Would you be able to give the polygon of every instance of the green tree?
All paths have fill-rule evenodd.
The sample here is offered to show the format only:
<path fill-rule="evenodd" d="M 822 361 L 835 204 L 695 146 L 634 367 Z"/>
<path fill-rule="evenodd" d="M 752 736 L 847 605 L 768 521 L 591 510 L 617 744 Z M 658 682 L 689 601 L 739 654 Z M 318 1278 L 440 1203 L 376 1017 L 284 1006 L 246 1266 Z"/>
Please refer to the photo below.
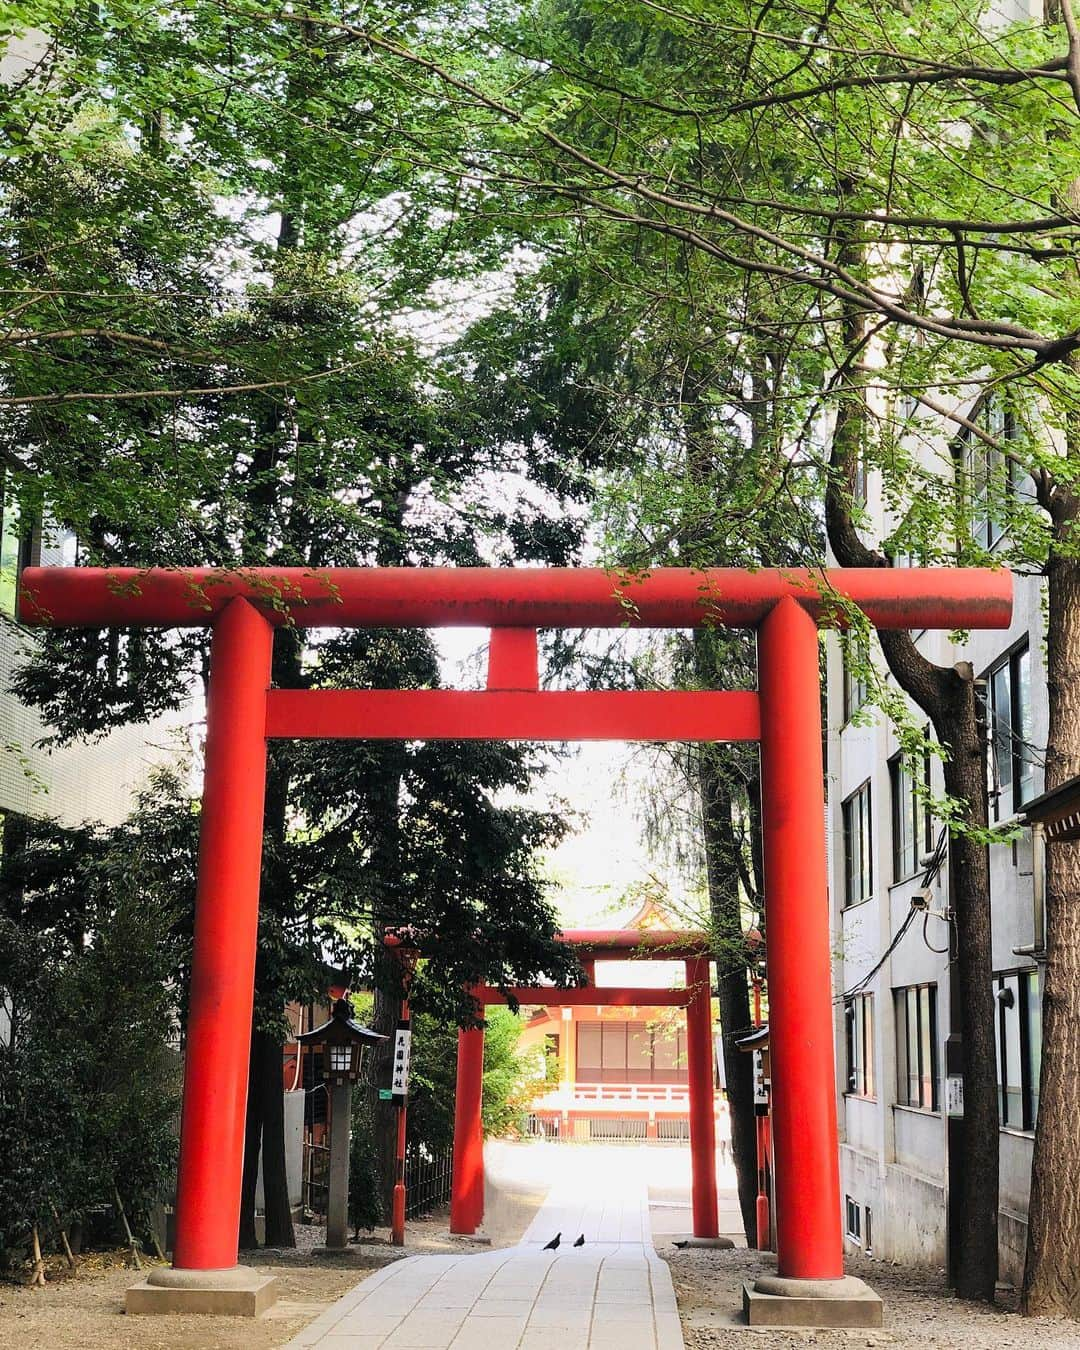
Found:
<path fill-rule="evenodd" d="M 918 431 L 899 399 L 953 422 L 1035 478 L 1037 513 L 1012 512 L 1013 534 L 1025 566 L 1047 569 L 1051 721 L 1047 782 L 1051 787 L 1080 770 L 1070 690 L 1075 687 L 1075 450 L 1077 291 L 1073 281 L 1078 88 L 1070 64 L 1076 24 L 1070 6 L 1048 10 L 1047 23 L 1010 25 L 949 3 L 879 12 L 852 5 L 772 7 L 760 23 L 729 4 L 679 6 L 540 3 L 524 13 L 488 7 L 476 21 L 489 61 L 429 33 L 421 41 L 336 15 L 320 22 L 358 37 L 454 95 L 465 135 L 437 161 L 451 180 L 470 170 L 503 209 L 518 219 L 523 192 L 549 221 L 571 215 L 577 238 L 618 278 L 649 237 L 710 263 L 715 283 L 690 291 L 676 265 L 653 274 L 651 293 L 691 295 L 699 319 L 734 338 L 765 329 L 775 362 L 771 394 L 798 415 L 789 443 L 806 451 L 825 417 L 837 420 L 830 465 L 829 542 L 842 565 L 885 565 L 904 550 L 904 536 L 926 538 L 925 558 L 979 559 L 978 547 L 936 499 L 958 495 L 951 462 L 934 474 L 905 453 L 899 432 Z M 988 978 L 984 745 L 973 679 L 925 661 L 910 641 L 887 639 L 884 652 L 897 682 L 930 717 L 946 755 L 948 786 L 955 800 L 953 893 L 963 921 L 963 978 L 971 1028 L 965 1051 L 970 1107 L 964 1120 L 972 1156 L 994 1155 Z M 1066 1053 L 1078 954 L 1067 920 L 1080 863 L 1064 848 L 1050 864 L 1045 1078 L 1033 1185 L 1026 1306 L 1031 1312 L 1080 1309 L 1075 1256 L 1080 1235 L 1067 1218 L 1077 1179 L 1059 1161 L 1074 1155 L 1076 1067 Z M 996 1263 L 994 1186 L 970 1168 L 958 1290 L 992 1299 Z M 879 548 L 856 548 L 852 446 L 861 439 L 885 477 L 902 527 Z M 1044 425 L 1040 434 L 1007 446 L 979 426 L 967 402 L 981 388 L 1005 383 Z M 765 480 L 763 511 L 785 490 L 782 473 Z M 732 304 L 739 276 L 750 303 Z M 865 402 L 868 384 L 885 396 Z"/>
<path fill-rule="evenodd" d="M 180 24 L 109 7 L 88 19 L 74 13 L 46 91 L 20 90 L 31 152 L 10 173 L 12 197 L 27 204 L 10 215 L 9 289 L 24 316 L 24 339 L 11 345 L 8 441 L 19 470 L 6 484 L 26 520 L 43 512 L 78 532 L 83 562 L 247 564 L 477 563 L 489 546 L 504 556 L 563 558 L 576 545 L 576 531 L 557 525 L 560 493 L 579 493 L 535 428 L 531 446 L 512 448 L 471 410 L 470 369 L 435 366 L 385 322 L 372 323 L 374 295 L 390 310 L 457 265 L 415 187 L 393 230 L 371 225 L 404 186 L 401 168 L 383 155 L 383 125 L 360 105 L 404 109 L 408 101 L 352 43 L 321 44 L 287 19 L 275 26 L 195 6 Z M 280 1010 L 285 999 L 313 987 L 312 925 L 343 908 L 345 861 L 363 857 L 365 893 L 347 906 L 367 914 L 371 939 L 386 925 L 424 917 L 436 877 L 465 924 L 484 918 L 484 898 L 466 903 L 435 842 L 452 826 L 482 896 L 502 902 L 510 879 L 525 908 L 493 907 L 484 920 L 507 931 L 506 951 L 473 943 L 458 965 L 497 980 L 509 956 L 527 966 L 542 951 L 546 969 L 567 973 L 527 870 L 526 847 L 549 829 L 521 812 L 499 811 L 464 782 L 522 785 L 533 760 L 520 750 L 434 748 L 412 757 L 400 747 L 277 749 L 270 768 L 246 1191 L 247 1237 L 261 1138 L 270 1242 L 289 1242 L 280 1114 Z M 64 740 L 175 707 L 206 658 L 203 637 L 90 633 L 50 638 L 16 683 L 21 696 L 44 710 Z M 274 681 L 285 688 L 329 682 L 350 662 L 350 681 L 370 656 L 384 686 L 430 683 L 436 666 L 430 643 L 391 635 L 307 648 L 291 628 L 275 638 Z M 485 499 L 485 477 L 510 468 L 553 489 L 544 508 L 491 507 Z M 399 873 L 406 814 L 419 832 L 429 871 L 412 873 L 414 894 L 402 900 Z M 466 1014 L 449 957 L 440 993 L 417 994 Z M 343 161 L 327 133 L 368 146 L 356 160 Z M 55 215 L 46 188 L 57 168 L 68 192 Z M 43 129 L 33 116 L 42 101 L 56 114 Z M 83 248 L 64 233 L 79 218 Z M 351 795 L 330 795 L 348 771 Z M 358 825 L 377 843 L 367 850 L 358 843 Z M 291 812 L 302 812 L 303 830 L 291 834 Z M 426 816 L 408 793 L 422 791 Z M 49 316 L 64 305 L 62 327 Z"/>
<path fill-rule="evenodd" d="M 10 1036 L 0 1051 L 0 1146 L 3 1221 L 0 1247 L 9 1253 L 23 1245 L 34 1228 L 43 1235 L 86 1216 L 94 1207 L 121 1205 L 137 1231 L 150 1232 L 150 1208 L 168 1198 L 174 1173 L 179 1105 L 179 984 L 186 962 L 191 890 L 183 887 L 193 844 L 190 814 L 167 802 L 160 808 L 144 799 L 129 822 L 112 829 L 69 829 L 44 820 L 8 828 L 0 888 L 0 983 L 11 1018 Z"/>
<path fill-rule="evenodd" d="M 546 1074 L 542 1052 L 521 1053 L 519 1045 L 524 1026 L 521 1016 L 507 1008 L 489 1007 L 485 1016 L 482 1124 L 485 1137 L 498 1137 L 522 1132 L 529 1107 Z M 410 1141 L 421 1141 L 435 1151 L 452 1145 L 458 1037 L 457 1027 L 451 1022 L 422 1013 L 414 1019 L 413 1057 L 411 1062 L 408 1128 Z"/>

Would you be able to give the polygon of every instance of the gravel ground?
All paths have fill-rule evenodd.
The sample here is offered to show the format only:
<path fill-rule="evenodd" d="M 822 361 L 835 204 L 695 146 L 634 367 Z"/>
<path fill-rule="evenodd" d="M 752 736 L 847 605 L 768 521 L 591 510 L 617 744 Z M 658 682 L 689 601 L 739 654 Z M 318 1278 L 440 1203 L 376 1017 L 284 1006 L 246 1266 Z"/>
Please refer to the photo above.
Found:
<path fill-rule="evenodd" d="M 531 1173 L 509 1146 L 496 1146 L 489 1165 L 484 1244 L 449 1236 L 446 1209 L 407 1224 L 407 1247 L 393 1248 L 388 1230 L 378 1229 L 340 1255 L 327 1256 L 319 1252 L 326 1233 L 322 1226 L 296 1224 L 296 1249 L 269 1249 L 241 1253 L 241 1262 L 272 1272 L 280 1281 L 279 1300 L 261 1319 L 202 1316 L 145 1316 L 128 1319 L 123 1311 L 124 1291 L 143 1277 L 129 1265 L 123 1252 L 91 1253 L 79 1258 L 79 1269 L 73 1276 L 59 1258 L 49 1258 L 46 1287 L 34 1289 L 0 1281 L 0 1350 L 216 1350 L 276 1350 L 371 1271 L 403 1257 L 423 1253 L 480 1250 L 516 1244 L 546 1192 L 546 1183 L 534 1163 Z"/>
<path fill-rule="evenodd" d="M 741 1285 L 774 1266 L 769 1255 L 743 1249 L 730 1251 L 678 1250 L 658 1241 L 658 1252 L 669 1264 L 677 1296 L 687 1350 L 789 1350 L 812 1346 L 820 1350 L 850 1350 L 854 1347 L 900 1346 L 915 1350 L 1080 1350 L 1080 1324 L 1052 1319 L 1021 1319 L 1015 1311 L 1015 1294 L 1003 1292 L 995 1309 L 958 1301 L 950 1294 L 940 1272 L 913 1269 L 856 1257 L 847 1261 L 848 1272 L 865 1280 L 882 1296 L 885 1304 L 885 1326 L 879 1330 L 779 1330 L 741 1326 Z"/>
<path fill-rule="evenodd" d="M 46 1287 L 33 1289 L 24 1285 L 0 1283 L 0 1348 L 6 1350 L 133 1350 L 271 1350 L 284 1344 L 373 1269 L 408 1255 L 436 1251 L 461 1250 L 461 1243 L 448 1238 L 446 1212 L 408 1224 L 408 1248 L 392 1248 L 387 1231 L 379 1231 L 344 1254 L 327 1257 L 315 1251 L 325 1239 L 323 1227 L 296 1225 L 297 1248 L 241 1252 L 241 1261 L 274 1274 L 280 1281 L 279 1301 L 260 1319 L 201 1316 L 146 1316 L 128 1319 L 122 1310 L 125 1290 L 143 1277 L 127 1263 L 124 1252 L 93 1253 L 79 1258 L 78 1272 L 71 1276 L 61 1260 L 50 1257 Z"/>
<path fill-rule="evenodd" d="M 297 1249 L 244 1253 L 242 1260 L 273 1272 L 282 1281 L 279 1302 L 258 1320 L 206 1317 L 124 1317 L 123 1291 L 140 1278 L 116 1252 L 81 1257 L 78 1275 L 70 1278 L 59 1262 L 50 1262 L 49 1283 L 43 1290 L 0 1283 L 0 1349 L 5 1350 L 251 1350 L 275 1350 L 372 1270 L 411 1253 L 468 1250 L 470 1243 L 448 1237 L 446 1212 L 409 1224 L 407 1249 L 392 1248 L 383 1229 L 342 1256 L 327 1258 L 314 1251 L 324 1239 L 321 1227 L 297 1225 Z M 950 1295 L 940 1274 L 855 1257 L 848 1260 L 848 1270 L 866 1280 L 885 1300 L 885 1327 L 871 1331 L 770 1330 L 741 1325 L 741 1285 L 771 1267 L 772 1257 L 752 1251 L 679 1250 L 670 1245 L 668 1224 L 656 1230 L 656 1248 L 671 1267 L 687 1350 L 798 1350 L 851 1350 L 855 1347 L 903 1347 L 907 1350 L 1080 1350 L 1080 1324 L 1046 1319 L 1022 1319 L 1014 1312 L 1015 1296 L 1003 1292 L 995 1309 L 959 1302 Z M 489 1159 L 488 1246 L 516 1243 L 547 1189 L 549 1162 L 540 1151 L 511 1145 L 498 1148 Z M 671 1158 L 659 1159 L 671 1170 Z"/>
<path fill-rule="evenodd" d="M 328 1305 L 354 1285 L 358 1277 L 355 1268 L 302 1266 L 298 1263 L 282 1266 L 259 1260 L 281 1280 L 281 1299 L 264 1319 L 240 1319 L 211 1316 L 126 1317 L 123 1310 L 124 1291 L 141 1277 L 116 1254 L 95 1254 L 81 1260 L 77 1275 L 65 1279 L 61 1271 L 50 1268 L 48 1284 L 41 1290 L 0 1284 L 0 1346 L 7 1350 L 133 1350 L 264 1350 L 282 1345 Z"/>

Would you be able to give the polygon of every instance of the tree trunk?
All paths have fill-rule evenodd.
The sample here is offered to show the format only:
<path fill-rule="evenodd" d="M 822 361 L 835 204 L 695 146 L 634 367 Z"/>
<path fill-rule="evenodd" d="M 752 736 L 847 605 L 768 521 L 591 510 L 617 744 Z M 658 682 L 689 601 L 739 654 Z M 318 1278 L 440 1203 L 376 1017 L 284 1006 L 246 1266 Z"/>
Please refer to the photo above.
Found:
<path fill-rule="evenodd" d="M 283 1062 L 282 1045 L 278 1037 L 262 1030 L 255 1033 L 257 1074 L 262 1096 L 262 1166 L 266 1226 L 265 1246 L 292 1248 L 296 1245 L 289 1199 L 285 1147 L 283 1092 Z"/>
<path fill-rule="evenodd" d="M 1080 1319 L 1080 1088 L 1080 843 L 1051 843 L 1046 850 L 1046 952 L 1042 1004 L 1042 1053 L 1028 1220 L 1028 1240 L 1020 1311 L 1029 1316 L 1058 1315 Z M 1076 547 L 1080 500 L 1075 489 L 1075 467 L 1080 461 L 1080 414 L 1072 407 L 1065 416 L 1065 471 L 1057 482 L 1049 474 L 1035 475 L 1036 497 L 1052 522 L 1052 545 L 1047 567 L 1046 657 L 1047 661 L 1048 729 L 1044 790 L 1052 791 L 1080 773 L 1080 565 Z M 1072 178 L 1063 194 L 1063 209 L 1076 210 L 1080 203 L 1080 179 Z M 1075 295 L 1080 275 L 1074 263 L 1066 274 L 1065 283 Z M 1057 3 L 1046 10 L 1051 22 L 1062 15 Z M 1080 358 L 1069 359 L 1073 375 L 1080 373 Z"/>
<path fill-rule="evenodd" d="M 1080 1319 L 1080 1145 L 1078 1141 L 1080 1086 L 1075 1069 L 1080 1060 L 1080 843 L 1051 843 L 1047 849 L 1046 923 L 1047 953 L 1043 999 L 1043 1057 L 1029 1209 L 1027 1260 L 1022 1299 L 1022 1311 L 1030 1316 L 1061 1315 Z M 1049 728 L 1045 789 L 1052 790 L 1080 773 L 1080 562 L 1054 554 L 1048 565 L 1048 596 L 1047 653 Z"/>
<path fill-rule="evenodd" d="M 375 932 L 380 936 L 388 929 L 407 921 L 408 900 L 403 900 L 395 882 L 400 873 L 400 794 L 405 765 L 404 747 L 400 742 L 384 745 L 370 776 L 373 829 L 371 867 L 376 889 L 373 910 Z M 396 1174 L 397 1105 L 379 1097 L 379 1088 L 390 1086 L 394 1031 L 401 1011 L 401 989 L 386 986 L 398 967 L 387 959 L 382 968 L 385 979 L 376 984 L 371 1027 L 388 1038 L 373 1048 L 370 1086 L 372 1123 L 375 1136 L 376 1190 L 385 1221 L 390 1219 Z"/>
<path fill-rule="evenodd" d="M 997 1227 L 999 1175 L 999 1126 L 996 1091 L 997 1077 L 991 946 L 989 871 L 986 847 L 951 832 L 950 902 L 956 915 L 957 970 L 965 1012 L 962 1046 L 965 1110 L 962 1132 L 966 1165 L 961 1182 L 960 1207 L 949 1216 L 959 1233 L 953 1282 L 961 1297 L 994 1301 L 998 1266 Z M 928 716 L 948 757 L 945 767 L 945 788 L 959 800 L 962 825 L 984 830 L 987 824 L 986 741 L 978 694 L 970 668 L 940 667 L 925 658 L 907 632 L 883 630 L 878 635 L 885 660 L 898 684 Z M 833 435 L 825 507 L 829 545 L 841 567 L 884 567 L 889 560 L 861 540 L 852 515 L 856 470 L 868 419 L 858 362 L 862 321 L 852 318 L 844 334 L 853 365 L 852 386 L 839 406 Z M 858 261 L 856 249 L 846 261 Z"/>
<path fill-rule="evenodd" d="M 717 769 L 715 756 L 723 751 L 715 747 L 705 747 L 698 764 L 708 891 L 714 938 L 718 998 L 727 1096 L 730 1110 L 731 1142 L 742 1219 L 748 1247 L 756 1247 L 757 1146 L 752 1056 L 735 1047 L 735 1037 L 751 1028 L 751 1018 L 746 945 L 741 923 L 738 875 L 734 854 L 739 845 L 732 827 L 732 804 L 730 790 Z"/>
<path fill-rule="evenodd" d="M 35 1224 L 32 1229 L 32 1247 L 33 1263 L 31 1275 L 30 1286 L 34 1288 L 39 1287 L 44 1287 L 46 1283 L 45 1264 L 41 1251 L 38 1228 Z"/>
<path fill-rule="evenodd" d="M 136 1269 L 142 1270 L 142 1262 L 137 1241 L 131 1229 L 118 1189 L 114 1187 L 114 1203 L 121 1222 L 127 1244 Z"/>
<path fill-rule="evenodd" d="M 961 1132 L 965 1164 L 960 1179 L 960 1211 L 963 1217 L 957 1242 L 954 1284 L 959 1297 L 993 1301 L 998 1271 L 998 1240 L 999 1128 L 992 956 L 989 862 L 987 845 L 955 833 L 950 840 L 949 890 L 957 937 L 954 977 L 958 980 L 962 1025 L 951 1029 L 961 1034 L 964 1111 Z M 986 827 L 988 815 L 985 751 L 986 737 L 981 700 L 969 671 L 957 674 L 951 696 L 936 720 L 939 738 L 949 753 L 944 766 L 944 784 L 949 795 L 963 802 L 965 825 Z"/>
<path fill-rule="evenodd" d="M 240 1250 L 255 1250 L 258 1246 L 255 1222 L 256 1194 L 259 1166 L 262 1128 L 261 1099 L 256 1063 L 254 1031 L 252 1031 L 249 1059 L 249 1081 L 246 1114 L 244 1158 L 243 1162 L 239 1240 Z"/>
<path fill-rule="evenodd" d="M 76 1270 L 76 1261 L 68 1237 L 67 1231 L 55 1206 L 50 1203 L 50 1208 L 58 1234 L 60 1238 L 68 1267 L 72 1270 Z"/>
<path fill-rule="evenodd" d="M 395 1030 L 400 1010 L 400 1001 L 384 990 L 376 989 L 372 1017 L 372 1028 L 388 1038 L 373 1048 L 371 1092 L 372 1108 L 371 1116 L 375 1135 L 375 1158 L 377 1194 L 384 1221 L 388 1222 L 392 1212 L 393 1191 L 396 1180 L 396 1145 L 398 1108 L 394 1102 L 379 1098 L 379 1088 L 390 1085 Z"/>

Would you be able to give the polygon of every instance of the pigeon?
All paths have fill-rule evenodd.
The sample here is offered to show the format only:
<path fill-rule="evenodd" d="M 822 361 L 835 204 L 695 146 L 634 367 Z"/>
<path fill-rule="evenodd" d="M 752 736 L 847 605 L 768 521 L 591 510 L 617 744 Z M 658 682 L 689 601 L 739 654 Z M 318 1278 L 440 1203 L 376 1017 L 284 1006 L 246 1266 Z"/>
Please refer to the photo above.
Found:
<path fill-rule="evenodd" d="M 559 1247 L 561 1239 L 561 1230 L 544 1246 L 543 1250 L 555 1250 Z"/>
<path fill-rule="evenodd" d="M 585 1238 L 583 1232 L 578 1238 L 572 1245 L 576 1248 L 582 1247 L 585 1243 Z"/>

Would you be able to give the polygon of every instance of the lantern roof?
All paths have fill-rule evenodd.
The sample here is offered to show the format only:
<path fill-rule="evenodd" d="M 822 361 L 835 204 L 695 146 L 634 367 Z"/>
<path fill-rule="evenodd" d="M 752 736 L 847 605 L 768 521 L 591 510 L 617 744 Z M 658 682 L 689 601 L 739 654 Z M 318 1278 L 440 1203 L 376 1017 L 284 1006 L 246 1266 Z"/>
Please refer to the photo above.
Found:
<path fill-rule="evenodd" d="M 360 1024 L 352 1019 L 352 1007 L 350 1002 L 343 998 L 335 1001 L 330 1019 L 319 1027 L 297 1035 L 297 1043 L 315 1046 L 323 1044 L 346 1044 L 356 1042 L 367 1045 L 386 1040 L 386 1036 Z"/>

